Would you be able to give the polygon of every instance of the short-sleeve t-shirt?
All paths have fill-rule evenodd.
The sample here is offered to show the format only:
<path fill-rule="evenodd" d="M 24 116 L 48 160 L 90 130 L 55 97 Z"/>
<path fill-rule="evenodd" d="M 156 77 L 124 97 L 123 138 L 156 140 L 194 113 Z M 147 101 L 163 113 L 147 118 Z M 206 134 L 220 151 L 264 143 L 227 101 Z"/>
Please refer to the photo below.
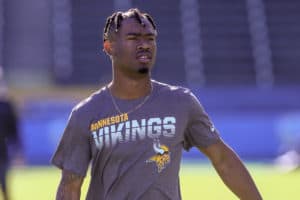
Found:
<path fill-rule="evenodd" d="M 146 102 L 140 107 L 132 112 L 128 112 L 144 101 L 144 97 L 139 99 L 127 100 L 115 98 L 115 103 L 123 113 L 118 112 L 113 102 L 108 88 L 104 87 L 77 105 L 72 111 L 60 142 L 52 159 L 52 163 L 62 169 L 69 170 L 81 176 L 85 176 L 89 165 L 91 162 L 91 178 L 86 200 L 93 200 L 180 200 L 179 175 L 180 163 L 183 149 L 188 150 L 192 147 L 206 147 L 216 142 L 219 138 L 219 134 L 198 100 L 190 90 L 182 87 L 172 86 L 152 80 L 153 90 Z"/>

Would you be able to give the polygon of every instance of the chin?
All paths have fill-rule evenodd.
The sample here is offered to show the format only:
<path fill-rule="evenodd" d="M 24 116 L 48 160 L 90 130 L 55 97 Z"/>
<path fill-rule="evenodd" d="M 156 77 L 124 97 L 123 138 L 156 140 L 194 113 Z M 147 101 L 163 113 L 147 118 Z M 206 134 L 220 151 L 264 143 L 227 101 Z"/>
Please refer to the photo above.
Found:
<path fill-rule="evenodd" d="M 143 74 L 149 74 L 149 70 L 150 72 L 149 68 L 145 67 L 142 67 L 138 69 L 138 73 Z"/>

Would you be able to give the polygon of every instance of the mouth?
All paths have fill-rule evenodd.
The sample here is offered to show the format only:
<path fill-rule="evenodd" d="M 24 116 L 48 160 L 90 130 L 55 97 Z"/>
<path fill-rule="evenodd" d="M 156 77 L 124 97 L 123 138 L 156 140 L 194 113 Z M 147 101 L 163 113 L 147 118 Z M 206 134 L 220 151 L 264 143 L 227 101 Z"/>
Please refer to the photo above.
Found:
<path fill-rule="evenodd" d="M 152 58 L 152 55 L 149 53 L 141 53 L 137 54 L 137 57 L 136 57 L 139 62 L 143 63 L 147 63 L 151 62 Z"/>

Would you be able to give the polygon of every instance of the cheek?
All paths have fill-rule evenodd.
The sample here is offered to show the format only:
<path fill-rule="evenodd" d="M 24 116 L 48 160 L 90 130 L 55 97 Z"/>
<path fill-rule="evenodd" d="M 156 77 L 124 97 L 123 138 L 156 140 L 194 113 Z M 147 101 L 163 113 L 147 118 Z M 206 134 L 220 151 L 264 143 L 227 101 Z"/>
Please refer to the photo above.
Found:
<path fill-rule="evenodd" d="M 157 49 L 157 45 L 155 44 L 153 48 L 153 50 L 156 54 Z"/>
<path fill-rule="evenodd" d="M 157 48 L 156 44 L 153 48 L 153 57 L 156 58 Z"/>
<path fill-rule="evenodd" d="M 117 48 L 117 52 L 120 56 L 125 55 L 129 55 L 133 53 L 135 53 L 136 46 L 134 44 L 130 43 L 124 43 Z"/>
<path fill-rule="evenodd" d="M 124 53 L 124 48 L 121 47 L 121 46 L 117 46 L 119 47 L 115 48 L 114 55 L 119 58 L 123 56 L 125 52 Z"/>

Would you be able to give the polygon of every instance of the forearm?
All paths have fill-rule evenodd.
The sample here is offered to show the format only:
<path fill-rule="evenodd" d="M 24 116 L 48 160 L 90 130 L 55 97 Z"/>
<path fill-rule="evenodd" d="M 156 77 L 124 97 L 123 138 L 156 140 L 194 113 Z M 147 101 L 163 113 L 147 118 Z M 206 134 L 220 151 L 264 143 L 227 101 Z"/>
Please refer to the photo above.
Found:
<path fill-rule="evenodd" d="M 77 191 L 75 190 L 71 187 L 69 187 L 63 183 L 60 183 L 59 187 L 58 188 L 56 196 L 56 200 L 80 200 L 80 190 Z"/>
<path fill-rule="evenodd" d="M 216 170 L 224 182 L 232 192 L 236 194 L 241 200 L 261 200 L 262 198 L 254 182 L 245 166 L 243 164 L 238 157 L 234 152 L 229 152 L 230 156 L 226 156 L 225 160 L 221 163 L 213 163 L 214 166 Z"/>
<path fill-rule="evenodd" d="M 81 191 L 81 187 L 83 180 L 83 178 L 71 172 L 69 172 L 65 170 L 63 170 L 62 177 L 60 183 L 58 187 L 56 196 L 56 200 L 80 200 Z"/>

